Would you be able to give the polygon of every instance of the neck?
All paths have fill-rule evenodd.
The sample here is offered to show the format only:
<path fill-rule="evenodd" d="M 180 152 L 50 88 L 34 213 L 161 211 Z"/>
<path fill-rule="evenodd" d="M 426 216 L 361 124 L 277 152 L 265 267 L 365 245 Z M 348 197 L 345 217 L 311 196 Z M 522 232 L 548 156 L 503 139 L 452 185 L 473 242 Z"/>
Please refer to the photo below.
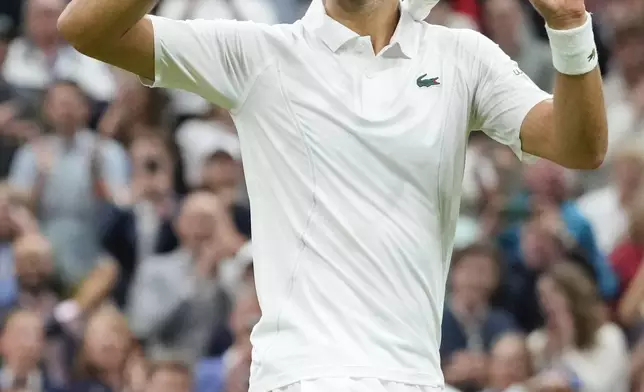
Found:
<path fill-rule="evenodd" d="M 460 298 L 457 294 L 451 298 L 452 310 L 460 316 L 469 319 L 471 319 L 479 317 L 480 313 L 484 311 L 485 307 L 485 303 L 477 303 Z"/>
<path fill-rule="evenodd" d="M 324 0 L 327 13 L 329 16 L 361 36 L 370 36 L 375 53 L 377 53 L 389 43 L 398 23 L 399 17 L 399 0 Z"/>

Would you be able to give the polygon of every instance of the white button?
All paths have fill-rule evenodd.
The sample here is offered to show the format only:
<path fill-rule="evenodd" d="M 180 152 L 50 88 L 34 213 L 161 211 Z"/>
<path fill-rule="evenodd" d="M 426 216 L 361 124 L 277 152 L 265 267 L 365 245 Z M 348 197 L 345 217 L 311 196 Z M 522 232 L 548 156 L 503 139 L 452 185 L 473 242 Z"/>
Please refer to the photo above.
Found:
<path fill-rule="evenodd" d="M 368 79 L 371 79 L 375 77 L 375 74 L 373 73 L 367 73 L 366 76 Z"/>

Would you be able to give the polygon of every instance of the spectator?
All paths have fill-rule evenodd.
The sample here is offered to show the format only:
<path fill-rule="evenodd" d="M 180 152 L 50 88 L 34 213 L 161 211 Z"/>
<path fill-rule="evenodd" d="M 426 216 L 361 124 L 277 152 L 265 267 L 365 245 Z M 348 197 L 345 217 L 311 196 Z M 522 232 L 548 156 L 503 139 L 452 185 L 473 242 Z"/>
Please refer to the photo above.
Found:
<path fill-rule="evenodd" d="M 555 71 L 552 62 L 552 58 L 549 45 L 536 37 L 531 29 L 531 23 L 526 16 L 519 0 L 488 0 L 484 2 L 483 23 L 490 38 L 501 47 L 505 53 L 518 63 L 518 67 L 544 91 L 553 91 Z"/>
<path fill-rule="evenodd" d="M 235 127 L 229 114 L 223 109 L 214 106 L 211 107 L 207 116 L 187 120 L 178 127 L 175 137 L 180 152 L 187 185 L 193 189 L 202 186 L 202 170 L 209 154 L 218 149 L 230 152 L 234 158 L 240 159 L 240 149 Z"/>
<path fill-rule="evenodd" d="M 88 319 L 80 353 L 78 357 L 79 373 L 76 380 L 70 388 L 70 392 L 124 392 L 126 380 L 126 366 L 133 349 L 133 340 L 125 318 L 116 308 L 110 305 L 104 305 L 91 315 Z"/>
<path fill-rule="evenodd" d="M 488 387 L 483 392 L 511 392 L 520 388 L 526 385 L 534 373 L 532 366 L 530 354 L 523 335 L 514 333 L 506 333 L 497 339 L 491 350 L 489 364 Z"/>
<path fill-rule="evenodd" d="M 70 289 L 79 283 L 97 263 L 100 253 L 96 220 L 101 193 L 117 194 L 125 188 L 127 181 L 127 158 L 122 148 L 112 141 L 98 137 L 86 128 L 88 115 L 86 98 L 77 85 L 67 81 L 59 81 L 50 87 L 44 99 L 44 115 L 55 134 L 24 146 L 18 153 L 12 165 L 10 179 L 11 184 L 29 193 L 34 207 L 37 211 L 44 235 L 53 243 L 56 270 L 63 284 Z"/>
<path fill-rule="evenodd" d="M 130 144 L 130 157 L 132 164 L 132 181 L 126 206 L 107 201 L 105 209 L 101 237 L 104 249 L 112 255 L 118 264 L 119 278 L 114 293 L 114 298 L 119 306 L 124 306 L 132 278 L 141 260 L 156 254 L 170 252 L 179 245 L 173 226 L 173 220 L 176 214 L 178 202 L 172 188 L 173 170 L 173 159 L 162 137 L 155 134 L 139 134 Z"/>
<path fill-rule="evenodd" d="M 526 186 L 528 190 L 526 197 L 527 203 L 539 226 L 557 239 L 566 252 L 578 252 L 593 271 L 593 277 L 597 281 L 602 298 L 611 299 L 617 294 L 618 281 L 604 254 L 599 249 L 591 225 L 572 201 L 568 200 L 568 187 L 563 168 L 545 160 L 540 161 L 526 169 L 524 175 Z M 521 249 L 520 240 L 522 230 L 521 225 L 515 225 L 502 234 L 500 238 L 502 248 L 508 261 L 514 263 L 525 265 L 525 259 Z"/>
<path fill-rule="evenodd" d="M 69 47 L 61 38 L 57 29 L 57 19 L 67 3 L 63 0 L 27 0 L 25 6 L 25 15 L 24 36 L 19 37 L 11 43 L 3 69 L 3 73 L 6 80 L 13 85 L 21 89 L 25 94 L 30 93 L 32 99 L 37 100 L 40 92 L 44 91 L 52 81 L 63 79 L 76 81 L 96 101 L 108 101 L 114 93 L 114 83 L 113 76 L 105 65 L 81 54 Z"/>
<path fill-rule="evenodd" d="M 644 6 L 639 10 L 633 7 L 628 9 L 616 22 L 614 39 L 615 45 L 615 65 L 612 72 L 606 77 L 605 86 L 605 92 L 607 107 L 607 117 L 610 131 L 609 136 L 609 148 L 607 157 L 609 161 L 615 150 L 623 142 L 635 142 L 642 143 L 641 134 L 644 127 Z"/>
<path fill-rule="evenodd" d="M 191 367 L 187 364 L 179 361 L 159 361 L 152 364 L 150 368 L 147 385 L 145 392 L 191 392 L 193 389 L 193 376 Z M 210 391 L 216 391 L 215 387 L 211 387 Z"/>
<path fill-rule="evenodd" d="M 221 357 L 201 359 L 196 369 L 197 377 L 196 392 L 208 392 L 213 390 L 224 392 L 244 392 L 248 390 L 248 381 L 250 373 L 252 346 L 250 340 L 251 331 L 260 318 L 261 314 L 253 280 L 247 282 L 237 294 L 234 309 L 230 318 L 231 328 L 234 334 L 234 343 Z"/>
<path fill-rule="evenodd" d="M 643 184 L 644 162 L 644 146 L 626 143 L 617 151 L 612 168 L 612 174 L 610 184 L 602 188 L 585 194 L 576 201 L 581 212 L 588 220 L 597 239 L 598 245 L 604 254 L 610 254 L 618 244 L 626 240 L 628 236 L 628 216 L 627 212 L 637 193 L 637 189 Z M 613 266 L 616 267 L 612 256 Z M 617 274 L 621 272 L 616 269 Z"/>
<path fill-rule="evenodd" d="M 169 352 L 181 353 L 190 359 L 195 359 L 208 353 L 209 346 L 218 336 L 213 336 L 214 331 L 221 330 L 229 311 L 229 298 L 223 286 L 218 280 L 218 269 L 220 261 L 230 258 L 237 250 L 222 242 L 222 238 L 216 235 L 216 229 L 222 216 L 221 207 L 216 197 L 206 192 L 200 192 L 188 196 L 183 205 L 177 223 L 180 245 L 177 251 L 168 254 L 153 256 L 142 262 L 135 276 L 128 304 L 128 319 L 135 335 L 146 342 L 147 353 L 153 357 Z"/>
<path fill-rule="evenodd" d="M 8 314 L 16 308 L 27 309 L 39 315 L 42 320 L 47 320 L 53 317 L 53 311 L 59 300 L 59 295 L 53 279 L 52 247 L 45 238 L 35 234 L 29 234 L 21 237 L 14 242 L 13 249 L 15 260 L 15 271 L 18 288 L 14 301 L 0 310 L 0 320 L 4 320 Z"/>
<path fill-rule="evenodd" d="M 33 233 L 38 231 L 36 222 L 31 214 L 25 207 L 25 201 L 23 197 L 6 183 L 0 183 L 0 308 L 8 306 L 17 298 L 18 286 L 15 277 L 15 266 L 12 243 L 18 238 L 23 235 Z"/>
<path fill-rule="evenodd" d="M 629 360 L 625 337 L 617 326 L 604 321 L 595 287 L 582 269 L 570 263 L 565 262 L 556 264 L 539 279 L 538 287 L 540 302 L 546 318 L 546 327 L 531 333 L 528 339 L 528 344 L 538 371 L 552 371 L 566 377 L 572 384 L 580 384 L 580 392 L 629 392 Z"/>
<path fill-rule="evenodd" d="M 245 241 L 251 238 L 250 217 L 250 211 L 248 207 L 239 201 L 239 191 L 242 180 L 243 182 L 241 163 L 234 147 L 223 144 L 215 149 L 206 159 L 203 169 L 203 175 L 202 180 L 204 188 L 212 192 L 218 197 L 224 208 L 228 213 L 234 224 L 234 233 L 239 241 Z"/>
<path fill-rule="evenodd" d="M 644 259 L 644 199 L 639 195 L 637 201 L 633 204 L 630 216 L 630 235 L 629 239 L 618 247 L 612 256 L 615 267 L 620 275 L 624 292 L 618 307 L 618 317 L 623 326 L 630 328 L 636 327 L 642 319 L 644 308 L 642 305 L 644 302 L 644 270 L 642 262 Z"/>
<path fill-rule="evenodd" d="M 11 314 L 4 326 L 0 340 L 0 351 L 2 358 L 0 372 L 0 391 L 23 391 L 61 392 L 61 390 L 53 386 L 40 365 L 45 341 L 43 323 L 38 314 L 27 310 L 20 310 Z"/>
<path fill-rule="evenodd" d="M 620 293 L 625 294 L 629 289 L 632 293 L 634 289 L 630 289 L 640 268 L 644 255 L 644 199 L 641 198 L 644 194 L 644 188 L 641 188 L 637 191 L 636 198 L 629 208 L 628 221 L 629 225 L 628 236 L 619 244 L 611 255 L 611 259 L 614 268 L 620 279 Z M 622 314 L 621 321 L 627 326 L 632 326 L 631 321 L 634 321 L 628 315 Z M 626 299 L 622 298 L 622 303 Z"/>
<path fill-rule="evenodd" d="M 116 95 L 99 121 L 98 127 L 100 132 L 109 135 L 127 146 L 139 135 L 161 131 L 163 133 L 167 131 L 174 125 L 175 119 L 172 111 L 169 107 L 169 100 L 166 92 L 160 89 L 151 89 L 144 86 L 132 75 L 118 70 L 119 82 Z"/>
<path fill-rule="evenodd" d="M 516 328 L 512 317 L 504 311 L 492 307 L 490 299 L 498 287 L 500 277 L 499 264 L 495 251 L 483 245 L 473 245 L 456 254 L 453 262 L 450 279 L 450 292 L 443 316 L 442 331 L 441 355 L 446 382 L 464 391 L 478 391 L 483 387 L 486 375 L 486 356 L 494 340 L 506 332 Z"/>

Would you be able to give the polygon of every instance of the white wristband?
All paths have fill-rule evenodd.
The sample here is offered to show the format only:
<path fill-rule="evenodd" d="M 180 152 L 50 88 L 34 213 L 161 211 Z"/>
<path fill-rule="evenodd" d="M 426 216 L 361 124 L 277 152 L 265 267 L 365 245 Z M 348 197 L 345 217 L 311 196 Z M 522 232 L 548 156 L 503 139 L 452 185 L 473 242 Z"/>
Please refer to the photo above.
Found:
<path fill-rule="evenodd" d="M 562 74 L 571 75 L 580 75 L 588 73 L 597 67 L 598 63 L 598 55 L 594 39 L 591 14 L 587 12 L 587 18 L 585 23 L 581 26 L 567 30 L 555 30 L 546 25 L 546 29 L 549 39 L 552 52 L 553 64 L 556 70 Z"/>

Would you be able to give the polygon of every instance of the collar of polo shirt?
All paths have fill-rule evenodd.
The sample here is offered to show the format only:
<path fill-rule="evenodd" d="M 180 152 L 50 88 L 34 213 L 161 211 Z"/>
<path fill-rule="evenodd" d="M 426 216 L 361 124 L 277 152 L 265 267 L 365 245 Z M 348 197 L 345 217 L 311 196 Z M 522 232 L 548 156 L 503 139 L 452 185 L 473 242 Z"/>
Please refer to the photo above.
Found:
<path fill-rule="evenodd" d="M 359 37 L 359 35 L 332 18 L 327 14 L 322 0 L 313 0 L 302 21 L 305 27 L 310 31 L 321 38 L 325 45 L 335 53 L 344 45 L 351 40 Z M 388 56 L 392 53 L 396 54 L 393 49 L 398 49 L 397 57 L 401 57 L 411 59 L 417 53 L 418 47 L 418 35 L 415 28 L 416 21 L 405 9 L 401 9 L 401 13 L 400 20 L 389 45 Z"/>

